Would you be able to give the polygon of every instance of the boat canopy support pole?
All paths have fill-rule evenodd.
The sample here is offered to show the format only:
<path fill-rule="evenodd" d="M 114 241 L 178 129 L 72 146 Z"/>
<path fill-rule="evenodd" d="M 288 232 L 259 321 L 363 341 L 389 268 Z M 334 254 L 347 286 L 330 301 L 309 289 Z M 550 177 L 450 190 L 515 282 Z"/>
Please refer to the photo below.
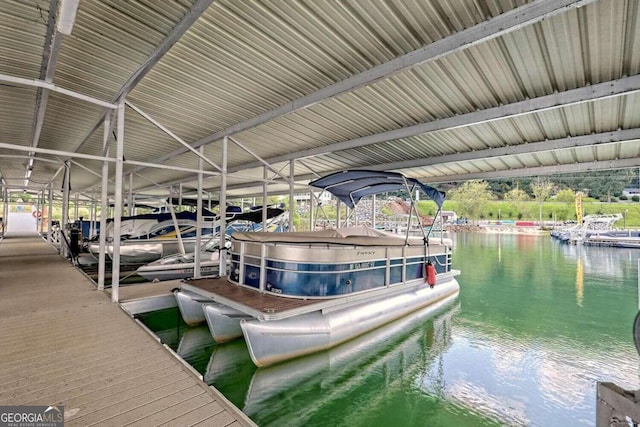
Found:
<path fill-rule="evenodd" d="M 48 208 L 47 231 L 47 238 L 48 242 L 53 243 L 53 199 L 53 185 L 51 182 L 48 186 Z"/>
<path fill-rule="evenodd" d="M 225 246 L 226 234 L 226 202 L 227 180 L 228 147 L 228 137 L 224 136 L 222 144 L 222 167 L 219 208 L 220 212 L 219 218 L 220 228 L 220 239 L 219 248 L 221 249 L 219 255 L 219 276 L 223 277 L 227 276 L 227 269 L 226 260 L 227 256 L 226 251 L 222 250 Z"/>
<path fill-rule="evenodd" d="M 288 231 L 294 231 L 293 216 L 293 210 L 297 207 L 295 206 L 294 189 L 295 163 L 295 160 L 291 159 L 289 163 L 289 204 L 288 227 Z"/>
<path fill-rule="evenodd" d="M 261 292 L 265 292 L 266 286 L 266 261 L 267 249 L 265 243 L 261 243 L 260 267 L 259 284 L 259 289 Z"/>
<path fill-rule="evenodd" d="M 106 227 L 106 222 L 108 214 L 108 191 L 109 161 L 103 161 L 102 170 L 101 200 L 100 213 L 99 253 L 98 270 L 98 290 L 104 290 L 106 255 L 106 236 L 107 232 Z M 109 152 L 109 142 L 111 131 L 111 114 L 106 114 L 104 122 L 103 139 L 103 155 L 108 156 Z"/>
<path fill-rule="evenodd" d="M 95 197 L 95 194 L 92 194 L 91 198 L 90 219 L 89 237 L 91 237 L 95 235 L 96 231 L 96 226 L 95 226 L 97 218 L 97 205 Z"/>
<path fill-rule="evenodd" d="M 376 229 L 376 216 L 377 202 L 377 198 L 375 194 L 372 197 L 372 203 L 371 220 L 372 228 Z"/>
<path fill-rule="evenodd" d="M 131 172 L 128 176 L 129 176 L 128 189 L 128 206 L 127 213 L 130 217 L 131 216 L 135 215 L 135 205 L 133 191 L 133 180 L 134 176 Z"/>
<path fill-rule="evenodd" d="M 8 191 L 7 187 L 3 186 L 2 189 L 3 204 L 2 215 L 2 222 L 0 225 L 0 239 L 5 237 L 4 236 L 8 221 L 7 215 L 8 211 Z"/>
<path fill-rule="evenodd" d="M 46 189 L 43 189 L 40 194 L 41 201 L 40 205 L 40 209 L 42 214 L 42 216 L 39 220 L 39 225 L 40 231 L 39 229 L 41 236 L 44 232 L 44 215 L 45 211 L 49 212 L 47 209 L 47 205 L 46 192 L 45 194 Z M 49 214 L 46 215 L 49 216 Z"/>
<path fill-rule="evenodd" d="M 388 247 L 386 247 L 385 250 L 386 263 L 385 270 L 385 286 L 388 287 L 390 286 L 390 272 L 391 266 L 390 251 Z"/>
<path fill-rule="evenodd" d="M 79 193 L 76 192 L 75 194 L 74 207 L 74 221 L 77 221 L 79 218 Z"/>
<path fill-rule="evenodd" d="M 314 218 L 316 213 L 316 209 L 314 209 L 315 199 L 313 194 L 313 190 L 309 189 L 310 196 L 309 199 L 309 230 L 313 231 L 314 229 L 315 231 L 315 223 Z"/>
<path fill-rule="evenodd" d="M 262 189 L 262 231 L 265 231 L 267 226 L 267 188 L 268 170 L 266 166 L 263 166 L 263 177 L 264 179 Z"/>
<path fill-rule="evenodd" d="M 180 226 L 177 220 L 177 219 L 174 208 L 172 203 L 168 203 L 168 207 L 171 215 L 173 224 L 174 224 L 174 228 L 176 233 L 176 237 L 178 242 L 178 247 L 181 254 L 184 255 L 186 253 L 182 239 Z"/>
<path fill-rule="evenodd" d="M 123 186 L 124 143 L 125 107 L 124 102 L 121 102 L 118 107 L 116 150 L 114 210 L 113 254 L 112 261 L 112 301 L 118 303 L 119 299 L 120 263 L 120 251 L 122 204 Z"/>
<path fill-rule="evenodd" d="M 37 200 L 36 213 L 39 212 L 42 214 L 44 207 L 44 191 L 39 191 L 38 194 Z M 36 218 L 36 229 L 41 235 L 43 231 L 43 221 L 42 216 L 38 217 L 37 215 Z"/>
<path fill-rule="evenodd" d="M 202 229 L 203 217 L 202 213 L 203 207 L 203 195 L 202 191 L 203 183 L 203 177 L 202 173 L 198 173 L 197 190 L 197 201 L 196 205 L 197 210 L 196 217 L 196 242 L 194 254 L 194 267 L 193 274 L 196 279 L 201 277 L 201 256 L 202 236 Z M 198 161 L 198 166 L 201 171 L 203 168 L 203 160 L 201 155 Z M 199 147 L 200 154 L 203 154 L 204 146 Z M 223 247 L 219 247 L 220 253 L 223 249 Z"/>
<path fill-rule="evenodd" d="M 60 223 L 60 230 L 62 234 L 66 233 L 66 229 L 69 221 L 69 201 L 70 179 L 70 162 L 65 160 L 64 165 L 64 171 L 62 191 L 63 195 L 62 208 L 62 215 Z M 67 241 L 65 239 L 61 239 L 61 243 L 60 247 L 61 255 L 66 258 L 69 253 L 69 249 L 68 245 L 62 243 Z"/>

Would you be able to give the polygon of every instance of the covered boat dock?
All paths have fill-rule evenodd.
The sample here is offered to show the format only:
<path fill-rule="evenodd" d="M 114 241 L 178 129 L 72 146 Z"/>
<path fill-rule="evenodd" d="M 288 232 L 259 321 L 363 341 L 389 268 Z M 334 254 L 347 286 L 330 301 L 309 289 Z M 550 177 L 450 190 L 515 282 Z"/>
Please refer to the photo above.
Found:
<path fill-rule="evenodd" d="M 3 325 L 0 335 L 0 405 L 63 405 L 66 426 L 111 425 L 168 425 L 249 426 L 256 425 L 216 390 L 206 385 L 198 374 L 171 353 L 142 326 L 117 305 L 111 303 L 108 293 L 97 290 L 93 283 L 59 254 L 36 233 L 8 233 L 0 242 L 0 321 Z M 168 285 L 159 284 L 155 291 L 145 293 L 169 293 Z M 136 286 L 131 295 L 140 298 L 142 288 Z M 122 299 L 128 298 L 127 289 L 122 289 Z"/>

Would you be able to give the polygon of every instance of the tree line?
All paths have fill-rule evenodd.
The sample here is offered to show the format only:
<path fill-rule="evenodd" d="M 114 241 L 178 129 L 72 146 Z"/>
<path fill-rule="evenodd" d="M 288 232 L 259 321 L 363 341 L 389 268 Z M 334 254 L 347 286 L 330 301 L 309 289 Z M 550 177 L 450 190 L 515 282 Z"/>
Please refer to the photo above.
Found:
<path fill-rule="evenodd" d="M 567 204 L 575 203 L 577 191 L 582 193 L 586 197 L 604 202 L 611 202 L 627 198 L 622 194 L 625 188 L 638 188 L 638 181 L 637 170 L 628 169 L 617 171 L 599 171 L 586 174 L 567 174 L 554 176 L 526 178 L 515 180 L 497 180 L 491 181 L 471 180 L 450 188 L 447 195 L 447 200 L 456 200 L 456 209 L 458 216 L 473 219 L 482 218 L 488 203 L 492 201 L 500 200 L 508 203 L 520 212 L 526 210 L 525 205 L 530 206 L 533 201 L 537 206 L 537 213 L 530 215 L 543 222 L 543 204 L 550 200 Z M 633 196 L 634 201 L 639 201 L 638 196 Z"/>

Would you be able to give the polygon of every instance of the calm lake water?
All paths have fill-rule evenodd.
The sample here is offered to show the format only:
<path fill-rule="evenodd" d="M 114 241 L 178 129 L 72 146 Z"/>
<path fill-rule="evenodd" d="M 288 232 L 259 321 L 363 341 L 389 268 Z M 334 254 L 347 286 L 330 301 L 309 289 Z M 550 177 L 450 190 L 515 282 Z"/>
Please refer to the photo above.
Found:
<path fill-rule="evenodd" d="M 146 315 L 142 320 L 221 392 L 260 426 L 467 426 L 488 425 L 567 426 L 595 426 L 596 381 L 611 381 L 627 389 L 640 389 L 638 356 L 632 340 L 632 324 L 638 308 L 638 261 L 640 250 L 562 245 L 549 237 L 471 233 L 455 235 L 454 267 L 463 271 L 458 278 L 461 288 L 459 296 L 329 351 L 260 370 L 251 363 L 244 340 L 216 346 L 206 327 L 188 328 L 180 320 L 176 309 Z"/>

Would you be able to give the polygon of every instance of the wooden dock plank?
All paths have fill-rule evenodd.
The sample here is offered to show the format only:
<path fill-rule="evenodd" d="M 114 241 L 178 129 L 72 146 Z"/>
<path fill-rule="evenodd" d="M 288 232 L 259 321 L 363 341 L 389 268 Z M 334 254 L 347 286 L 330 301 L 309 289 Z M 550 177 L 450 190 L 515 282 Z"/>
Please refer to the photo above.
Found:
<path fill-rule="evenodd" d="M 205 393 L 202 389 L 191 382 L 188 377 L 173 384 L 166 385 L 153 389 L 153 393 L 141 393 L 123 398 L 118 397 L 112 400 L 103 400 L 96 408 L 92 408 L 86 413 L 80 413 L 68 420 L 75 423 L 87 426 L 102 422 L 107 422 L 118 425 L 122 425 L 142 417 L 134 414 L 144 414 L 149 415 L 145 411 L 152 413 L 157 412 L 158 403 L 171 396 L 195 396 Z"/>
<path fill-rule="evenodd" d="M 141 367 L 147 364 L 152 364 L 158 361 L 164 360 L 163 349 L 159 348 L 150 353 L 142 360 L 137 352 L 133 351 L 117 354 L 106 360 L 102 360 L 100 364 L 101 368 L 100 372 L 96 372 L 95 365 L 87 364 L 83 366 L 72 366 L 71 369 L 60 369 L 54 365 L 47 370 L 40 370 L 41 374 L 46 373 L 47 379 L 42 378 L 38 383 L 31 380 L 32 372 L 28 371 L 15 375 L 13 383 L 4 383 L 8 386 L 14 386 L 15 389 L 26 385 L 35 386 L 60 379 L 64 379 L 66 384 L 70 384 L 78 378 L 90 377 L 99 379 L 103 372 L 107 373 L 115 368 L 128 365 L 133 369 L 136 365 Z M 28 380 L 30 384 L 19 384 Z M 0 392 L 0 399 L 4 393 Z"/>
<path fill-rule="evenodd" d="M 112 359 L 115 355 L 132 353 L 137 354 L 138 348 L 137 342 L 133 341 L 123 345 L 113 346 L 109 346 L 100 352 L 97 358 L 93 352 L 87 351 L 92 347 L 88 345 L 80 351 L 66 352 L 59 362 L 48 358 L 37 355 L 33 357 L 6 363 L 8 365 L 0 371 L 0 384 L 9 377 L 10 378 L 18 374 L 25 375 L 45 371 L 52 372 L 57 369 L 62 371 L 87 366 L 93 366 Z M 119 342 L 114 340 L 109 342 L 114 344 Z"/>
<path fill-rule="evenodd" d="M 164 370 L 125 379 L 114 384 L 110 382 L 103 384 L 103 387 L 96 389 L 93 387 L 90 389 L 76 390 L 74 394 L 70 393 L 69 397 L 65 397 L 65 402 L 72 408 L 81 407 L 88 412 L 90 408 L 96 409 L 105 402 L 113 401 L 123 398 L 125 399 L 136 395 L 151 392 L 158 388 L 166 386 L 188 378 L 188 373 L 171 367 Z"/>
<path fill-rule="evenodd" d="M 255 425 L 240 411 L 204 383 L 131 318 L 116 304 L 111 303 L 109 295 L 96 289 L 90 281 L 37 235 L 7 236 L 0 243 L 0 321 L 3 326 L 0 330 L 0 405 L 64 405 L 68 418 L 64 425 L 81 426 L 97 423 L 101 425 L 154 425 L 189 419 L 192 424 L 220 415 L 223 423 L 207 425 L 227 425 L 227 417 L 242 427 Z M 136 296 L 171 292 L 168 284 L 128 292 Z M 209 414 L 202 414 L 203 407 L 209 410 Z"/>
<path fill-rule="evenodd" d="M 98 377 L 94 376 L 87 376 L 70 383 L 54 379 L 50 382 L 46 377 L 44 380 L 34 381 L 33 385 L 3 392 L 0 398 L 0 403 L 7 404 L 12 401 L 40 401 L 46 398 L 50 398 L 56 395 L 66 394 L 87 384 L 91 384 L 96 388 L 102 381 L 124 378 L 142 370 L 149 372 L 162 369 L 172 365 L 172 361 L 168 360 L 164 360 L 153 364 L 141 363 L 132 367 L 129 366 L 124 369 L 119 369 L 115 372 L 103 372 L 98 369 L 95 370 L 100 373 Z"/>
<path fill-rule="evenodd" d="M 223 412 L 223 408 L 217 403 L 207 403 L 207 404 L 186 413 L 164 423 L 159 424 L 159 426 L 166 427 L 183 427 L 195 425 L 211 418 L 217 414 Z"/>
<path fill-rule="evenodd" d="M 206 395 L 202 394 L 197 396 L 185 399 L 150 415 L 142 418 L 139 418 L 133 421 L 122 424 L 124 426 L 138 423 L 144 425 L 159 425 L 176 418 L 176 414 L 184 413 L 188 413 L 193 410 L 198 409 L 209 402 L 209 400 Z"/>
<path fill-rule="evenodd" d="M 233 426 L 236 421 L 227 413 L 222 412 L 215 415 L 194 425 L 195 426 L 199 426 L 203 427 L 210 426 Z"/>

